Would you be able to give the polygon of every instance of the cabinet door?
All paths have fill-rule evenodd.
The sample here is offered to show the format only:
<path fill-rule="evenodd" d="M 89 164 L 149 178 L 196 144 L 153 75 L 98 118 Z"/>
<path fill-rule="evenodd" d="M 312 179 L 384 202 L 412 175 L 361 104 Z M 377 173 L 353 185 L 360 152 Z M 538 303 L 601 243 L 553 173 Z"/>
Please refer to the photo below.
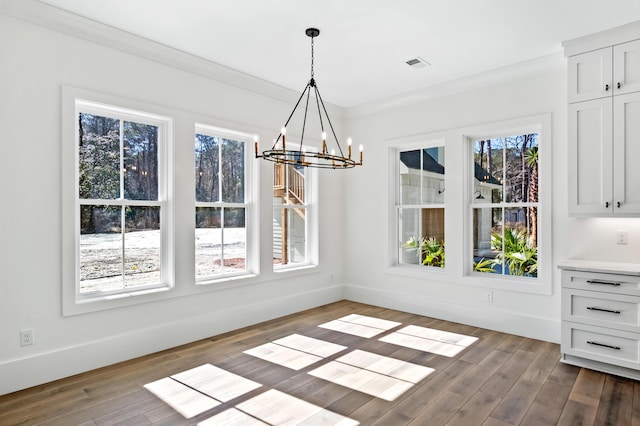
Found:
<path fill-rule="evenodd" d="M 613 48 L 605 48 L 569 57 L 568 62 L 568 99 L 569 103 L 579 102 L 587 100 L 611 96 L 613 92 L 612 81 L 612 56 Z"/>
<path fill-rule="evenodd" d="M 640 214 L 640 92 L 628 94 L 614 97 L 614 152 L 613 164 L 614 176 L 614 194 L 613 198 L 614 204 L 614 212 L 622 214 Z"/>
<path fill-rule="evenodd" d="M 569 213 L 576 215 L 601 215 L 612 214 L 612 206 L 612 97 L 569 104 L 569 153 Z"/>
<path fill-rule="evenodd" d="M 614 87 L 614 95 L 640 91 L 640 40 L 626 43 L 615 46 L 613 55 L 614 61 L 614 65 L 613 69 L 614 75 L 613 81 Z"/>

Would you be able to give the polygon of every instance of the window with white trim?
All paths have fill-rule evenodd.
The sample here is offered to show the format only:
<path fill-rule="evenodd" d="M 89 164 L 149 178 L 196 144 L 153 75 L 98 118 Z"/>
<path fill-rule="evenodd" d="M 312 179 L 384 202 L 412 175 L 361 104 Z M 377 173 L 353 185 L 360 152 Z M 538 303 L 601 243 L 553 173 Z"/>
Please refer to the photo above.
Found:
<path fill-rule="evenodd" d="M 445 237 L 444 233 L 445 209 L 444 202 L 445 180 L 444 155 L 445 149 L 442 145 L 397 151 L 397 178 L 396 205 L 399 241 L 398 246 L 398 263 L 405 265 L 421 265 L 429 267 L 445 268 Z"/>
<path fill-rule="evenodd" d="M 274 163 L 273 202 L 273 265 L 276 270 L 310 264 L 311 254 L 309 244 L 309 232 L 310 196 L 309 192 L 311 175 L 310 170 L 304 167 L 291 164 L 282 164 Z"/>
<path fill-rule="evenodd" d="M 167 182 L 164 157 L 166 151 L 170 122 L 168 118 L 127 109 L 80 100 L 76 100 L 76 188 L 75 192 L 76 232 L 76 300 L 84 301 L 171 287 L 168 258 L 167 203 Z"/>
<path fill-rule="evenodd" d="M 474 138 L 470 141 L 473 158 L 471 171 L 473 194 L 470 205 L 473 222 L 472 231 L 473 271 L 487 274 L 506 275 L 534 279 L 538 277 L 538 214 L 539 210 L 538 157 L 539 132 L 526 133 L 482 138 Z"/>
<path fill-rule="evenodd" d="M 249 198 L 247 192 L 248 153 L 247 148 L 251 136 L 199 124 L 196 129 L 195 143 L 195 261 L 196 281 L 200 282 L 215 279 L 249 273 L 251 259 L 247 259 L 247 241 Z"/>

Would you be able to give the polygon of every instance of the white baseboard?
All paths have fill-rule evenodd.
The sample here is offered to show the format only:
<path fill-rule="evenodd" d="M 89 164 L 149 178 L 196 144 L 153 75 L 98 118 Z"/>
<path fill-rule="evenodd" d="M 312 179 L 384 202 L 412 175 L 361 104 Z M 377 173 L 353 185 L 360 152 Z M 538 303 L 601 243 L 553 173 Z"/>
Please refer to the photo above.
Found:
<path fill-rule="evenodd" d="M 275 298 L 251 304 L 229 307 L 228 309 L 151 328 L 135 329 L 129 332 L 94 341 L 84 342 L 74 346 L 0 363 L 0 395 L 16 391 L 120 362 L 217 335 L 223 333 L 343 299 L 343 285 L 336 285 L 317 290 Z"/>
<path fill-rule="evenodd" d="M 560 320 L 534 316 L 520 313 L 516 311 L 508 311 L 495 308 L 487 308 L 476 305 L 465 305 L 446 300 L 440 300 L 422 295 L 411 294 L 409 298 L 407 293 L 346 284 L 344 291 L 344 298 L 348 300 L 440 319 L 526 337 L 560 344 Z"/>

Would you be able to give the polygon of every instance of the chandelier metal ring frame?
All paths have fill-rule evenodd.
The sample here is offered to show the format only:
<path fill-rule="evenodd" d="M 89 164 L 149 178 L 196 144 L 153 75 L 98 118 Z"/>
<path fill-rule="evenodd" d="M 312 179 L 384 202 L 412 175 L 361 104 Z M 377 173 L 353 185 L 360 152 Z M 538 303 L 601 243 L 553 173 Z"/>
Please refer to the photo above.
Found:
<path fill-rule="evenodd" d="M 255 157 L 260 158 L 277 163 L 319 168 L 344 169 L 362 165 L 362 159 L 363 145 L 359 146 L 359 161 L 352 159 L 351 137 L 348 140 L 347 155 L 345 156 L 328 114 L 314 77 L 314 38 L 321 34 L 317 28 L 308 28 L 304 33 L 311 38 L 311 77 L 276 139 L 275 138 L 271 149 L 259 153 L 257 136 L 255 140 Z M 312 91 L 313 91 L 318 112 L 319 121 L 322 132 L 322 151 L 307 151 L 303 146 L 308 111 Z M 297 149 L 288 149 L 286 142 L 286 128 L 306 94 L 306 98 L 300 143 Z M 327 144 L 327 134 L 324 127 L 323 113 L 337 147 L 338 152 L 333 149 L 329 150 Z"/>

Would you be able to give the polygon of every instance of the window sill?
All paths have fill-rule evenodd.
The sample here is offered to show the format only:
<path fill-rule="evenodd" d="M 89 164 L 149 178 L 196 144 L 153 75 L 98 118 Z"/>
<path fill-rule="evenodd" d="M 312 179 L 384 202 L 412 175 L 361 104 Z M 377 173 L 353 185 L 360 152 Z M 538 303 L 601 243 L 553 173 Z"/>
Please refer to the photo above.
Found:
<path fill-rule="evenodd" d="M 174 288 L 170 286 L 164 286 L 155 288 L 123 293 L 101 295 L 98 293 L 89 297 L 89 295 L 76 297 L 71 303 L 63 303 L 63 316 L 70 316 L 117 308 L 165 299 L 171 297 L 171 291 Z"/>
<path fill-rule="evenodd" d="M 454 277 L 451 272 L 444 268 L 433 268 L 416 266 L 400 265 L 394 265 L 388 267 L 385 272 L 386 274 L 408 278 L 423 280 L 429 278 L 450 284 L 493 289 L 523 293 L 527 293 L 545 295 L 552 295 L 551 279 L 544 279 L 540 277 L 534 280 L 513 278 L 508 276 L 497 276 L 487 277 L 480 273 Z"/>

